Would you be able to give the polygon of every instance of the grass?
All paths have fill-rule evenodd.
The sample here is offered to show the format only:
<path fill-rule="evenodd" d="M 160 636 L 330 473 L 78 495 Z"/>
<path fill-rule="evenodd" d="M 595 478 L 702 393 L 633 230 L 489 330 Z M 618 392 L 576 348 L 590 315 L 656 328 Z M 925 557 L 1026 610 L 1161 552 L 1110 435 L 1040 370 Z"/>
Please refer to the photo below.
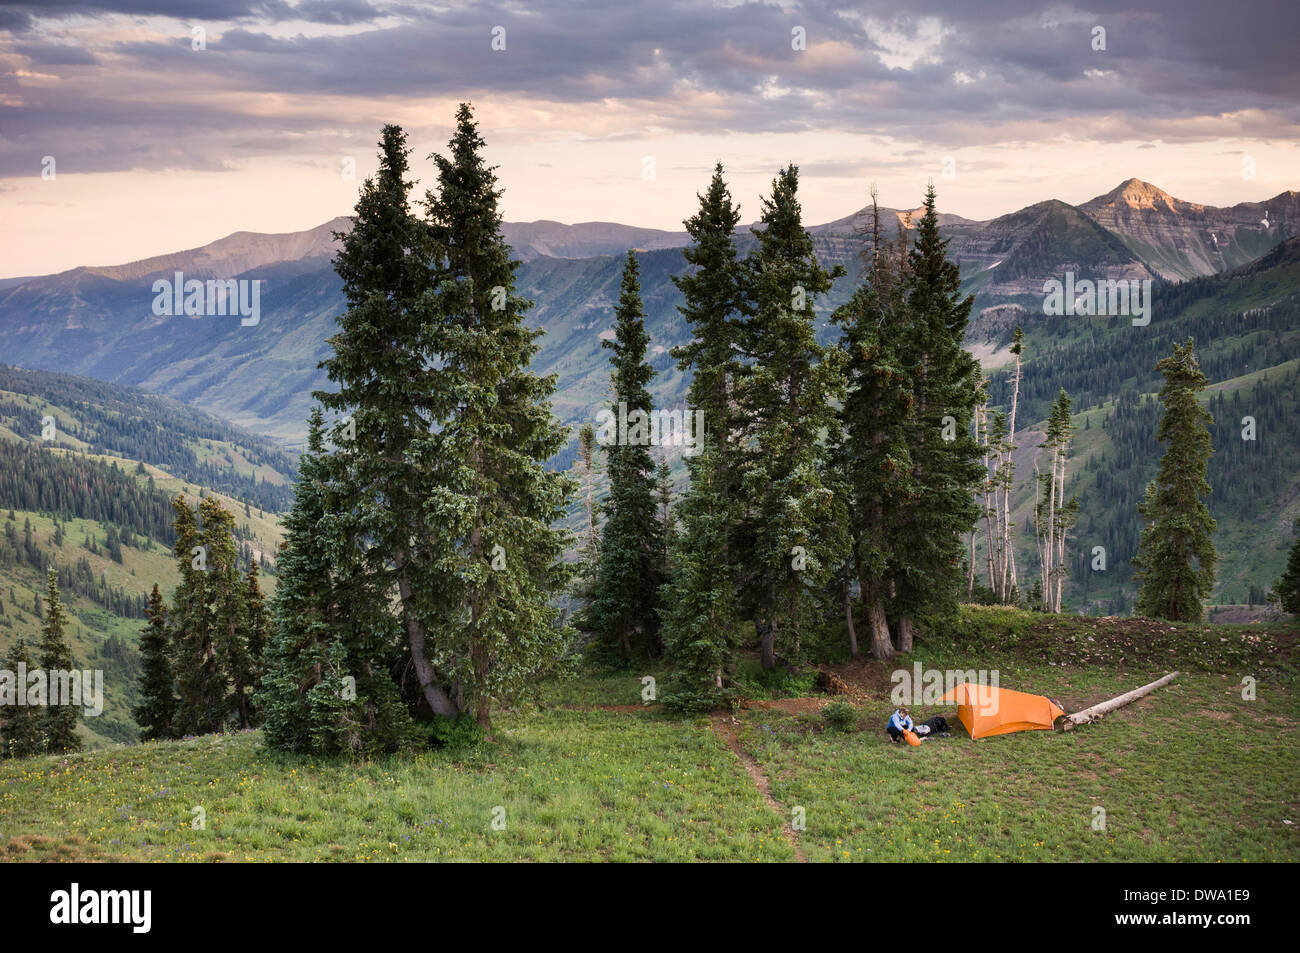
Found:
<path fill-rule="evenodd" d="M 773 796 L 784 805 L 804 807 L 807 827 L 801 843 L 810 860 L 954 861 L 1296 861 L 1300 856 L 1294 822 L 1300 821 L 1300 767 L 1293 755 L 1300 736 L 1294 694 L 1262 689 L 1256 702 L 1243 701 L 1235 680 L 1198 673 L 1181 679 L 1097 723 L 1069 733 L 1033 731 L 972 741 L 959 726 L 950 738 L 929 739 L 918 748 L 890 744 L 883 732 L 885 708 L 864 709 L 864 731 L 849 735 L 819 729 L 816 717 L 770 711 L 745 713 L 741 740 L 771 780 Z M 1021 669 L 1000 675 L 1002 686 L 1100 700 L 1139 682 L 1089 674 Z M 920 719 L 952 710 L 916 708 L 912 714 Z M 1098 807 L 1104 811 L 1105 830 L 1093 830 Z"/>
<path fill-rule="evenodd" d="M 797 854 L 781 828 L 803 814 L 798 846 L 810 861 L 1300 861 L 1294 822 L 1300 819 L 1300 695 L 1289 654 L 1295 628 L 1049 618 L 1005 608 L 965 607 L 940 640 L 922 641 L 908 659 L 868 665 L 862 694 L 823 709 L 789 713 L 774 705 L 737 712 L 738 753 L 727 745 L 728 716 L 676 718 L 641 700 L 644 674 L 665 682 L 663 666 L 586 674 L 544 686 L 540 707 L 498 712 L 490 743 L 359 762 L 285 755 L 263 748 L 259 731 L 0 762 L 0 860 L 263 861 L 791 861 Z M 961 729 L 913 748 L 886 742 L 890 673 L 919 661 L 924 668 L 997 668 L 1001 686 L 1050 695 L 1072 711 L 1145 683 L 1176 666 L 1180 679 L 1093 725 L 1071 732 L 1035 731 L 971 741 Z M 808 694 L 801 676 L 767 684 L 764 697 Z M 938 712 L 956 722 L 953 708 L 916 708 L 921 719 Z M 1256 699 L 1242 698 L 1246 675 L 1255 678 Z M 755 781 L 766 777 L 775 805 L 765 799 Z"/>
<path fill-rule="evenodd" d="M 781 836 L 780 825 L 734 757 L 708 729 L 691 723 L 632 713 L 551 711 L 498 718 L 498 743 L 456 753 L 434 752 L 355 765 L 275 754 L 262 749 L 258 731 L 151 744 L 65 758 L 46 757 L 0 763 L 0 827 L 10 838 L 0 841 L 0 859 L 19 859 L 32 855 L 31 838 L 45 838 L 42 854 L 75 844 L 81 859 L 206 861 L 579 860 L 790 860 L 793 852 Z M 206 830 L 194 830 L 195 806 L 205 810 Z M 492 827 L 496 808 L 503 808 L 504 830 Z"/>

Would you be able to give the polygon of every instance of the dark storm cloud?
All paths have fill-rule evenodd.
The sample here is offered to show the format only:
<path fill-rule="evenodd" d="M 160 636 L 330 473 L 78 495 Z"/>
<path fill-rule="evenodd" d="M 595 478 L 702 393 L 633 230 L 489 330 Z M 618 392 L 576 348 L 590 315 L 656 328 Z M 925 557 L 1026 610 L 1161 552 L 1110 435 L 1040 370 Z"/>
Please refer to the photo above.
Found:
<path fill-rule="evenodd" d="M 1067 133 L 1095 139 L 1195 139 L 1220 134 L 1293 139 L 1300 124 L 1300 61 L 1291 50 L 1300 20 L 1295 3 L 1226 4 L 1207 0 L 1165 0 L 1141 5 L 1099 0 L 1075 8 L 1054 2 L 916 0 L 901 15 L 894 4 L 808 2 L 785 9 L 756 2 L 727 7 L 646 0 L 617 6 L 591 0 L 436 6 L 342 0 L 197 1 L 180 7 L 157 0 L 69 1 L 0 11 L 28 33 L 0 44 L 0 54 L 61 77 L 96 76 L 94 87 L 30 87 L 0 76 L 0 91 L 13 105 L 0 108 L 7 135 L 0 145 L 0 175 L 31 168 L 31 155 L 79 150 L 88 168 L 217 166 L 292 142 L 296 149 L 336 152 L 340 136 L 369 141 L 382 118 L 331 106 L 311 109 L 314 97 L 479 99 L 498 97 L 580 105 L 619 102 L 641 117 L 623 135 L 636 136 L 651 128 L 707 133 L 819 130 L 893 134 L 945 149 Z M 81 58 L 32 32 L 57 32 L 65 16 L 158 15 L 167 12 L 179 21 L 174 35 L 149 41 L 104 39 Z M 170 98 L 158 101 L 140 76 L 165 76 L 168 90 L 237 94 L 188 114 Z M 268 26 L 291 20 L 356 27 L 383 16 L 400 18 L 396 25 L 324 34 L 273 35 Z M 938 23 L 939 33 L 907 69 L 886 66 L 898 38 L 927 37 L 928 17 Z M 272 118 L 238 107 L 242 95 L 291 96 L 294 114 Z M 211 19 L 207 51 L 190 50 L 189 24 Z M 790 48 L 794 27 L 807 31 L 807 52 Z M 492 51 L 492 29 L 505 27 L 506 51 Z M 1092 29 L 1106 28 L 1106 51 L 1092 49 Z"/>

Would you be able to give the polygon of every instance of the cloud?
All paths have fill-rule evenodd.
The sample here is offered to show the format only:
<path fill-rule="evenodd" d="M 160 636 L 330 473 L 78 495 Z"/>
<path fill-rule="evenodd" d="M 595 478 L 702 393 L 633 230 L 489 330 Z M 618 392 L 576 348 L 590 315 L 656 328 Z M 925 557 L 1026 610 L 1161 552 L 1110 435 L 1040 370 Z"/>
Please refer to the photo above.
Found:
<path fill-rule="evenodd" d="M 66 156 L 79 170 L 226 168 L 262 155 L 298 152 L 336 153 L 341 142 L 368 147 L 379 124 L 396 110 L 468 99 L 510 104 L 520 122 L 505 135 L 551 134 L 566 121 L 591 141 L 614 142 L 657 135 L 829 131 L 882 134 L 936 151 L 1066 137 L 1105 142 L 1133 140 L 1197 141 L 1236 136 L 1294 139 L 1300 134 L 1300 60 L 1291 53 L 1300 11 L 1293 3 L 1227 6 L 1210 0 L 1165 0 L 1143 4 L 1094 0 L 1087 11 L 1057 2 L 917 0 L 905 12 L 878 0 L 843 9 L 818 0 L 781 7 L 752 1 L 726 6 L 651 0 L 616 6 L 594 0 L 438 5 L 371 4 L 365 0 L 195 0 L 179 19 L 165 0 L 57 0 L 0 9 L 0 24 L 14 35 L 0 38 L 0 117 L 7 134 L 0 146 L 0 175 L 27 174 L 33 152 Z M 860 165 L 840 161 L 808 167 L 808 175 L 856 175 Z M 189 26 L 205 23 L 207 50 L 191 50 Z M 1093 30 L 1106 29 L 1106 50 L 1093 49 Z M 493 50 L 494 27 L 504 27 L 505 50 Z M 429 115 L 426 128 L 445 129 L 446 115 Z M 807 38 L 805 51 L 792 48 L 796 28 Z"/>

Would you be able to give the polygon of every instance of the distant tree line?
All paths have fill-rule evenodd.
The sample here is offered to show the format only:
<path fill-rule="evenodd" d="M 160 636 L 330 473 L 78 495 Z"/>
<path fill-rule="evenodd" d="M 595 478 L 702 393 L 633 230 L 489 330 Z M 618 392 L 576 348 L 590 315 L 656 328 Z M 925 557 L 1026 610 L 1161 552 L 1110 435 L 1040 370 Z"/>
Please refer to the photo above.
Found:
<path fill-rule="evenodd" d="M 90 379 L 0 364 L 0 389 L 39 397 L 61 409 L 53 412 L 58 430 L 85 442 L 90 453 L 106 453 L 142 460 L 183 479 L 250 502 L 262 509 L 281 513 L 293 496 L 289 483 L 276 484 L 199 457 L 192 443 L 203 439 L 233 444 L 252 466 L 267 466 L 287 476 L 293 472 L 293 459 L 264 439 L 201 414 L 176 402 Z M 11 419 L 19 436 L 41 437 L 44 416 L 26 405 L 10 399 L 0 403 L 0 417 Z"/>
<path fill-rule="evenodd" d="M 0 440 L 0 507 L 52 514 L 62 521 L 77 518 L 125 527 L 165 544 L 173 542 L 169 496 L 154 486 L 152 477 L 144 484 L 114 464 L 70 454 L 51 453 L 37 445 Z"/>

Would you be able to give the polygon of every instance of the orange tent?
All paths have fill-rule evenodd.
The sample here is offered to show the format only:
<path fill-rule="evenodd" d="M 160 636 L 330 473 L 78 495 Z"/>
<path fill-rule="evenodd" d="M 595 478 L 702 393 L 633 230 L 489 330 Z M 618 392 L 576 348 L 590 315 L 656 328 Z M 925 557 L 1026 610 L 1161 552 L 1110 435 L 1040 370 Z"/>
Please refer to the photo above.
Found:
<path fill-rule="evenodd" d="M 973 739 L 1033 729 L 1051 729 L 1056 718 L 1066 713 L 1046 697 L 985 685 L 965 682 L 955 686 L 939 699 L 939 703 L 957 703 L 958 717 Z"/>

